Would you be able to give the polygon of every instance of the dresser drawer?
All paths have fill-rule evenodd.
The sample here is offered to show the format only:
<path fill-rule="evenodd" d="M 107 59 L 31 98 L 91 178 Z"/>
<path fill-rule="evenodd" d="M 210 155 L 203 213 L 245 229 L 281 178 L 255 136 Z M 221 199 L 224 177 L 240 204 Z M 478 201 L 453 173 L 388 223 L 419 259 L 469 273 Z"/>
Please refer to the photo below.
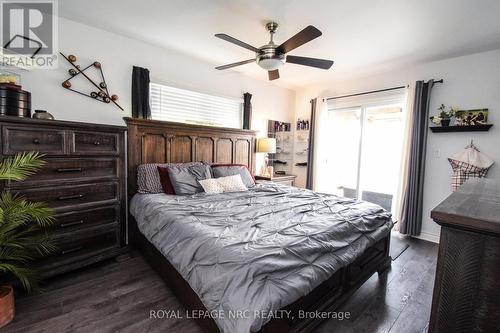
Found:
<path fill-rule="evenodd" d="M 43 160 L 47 163 L 37 172 L 22 182 L 9 182 L 8 185 L 14 187 L 21 186 L 25 187 L 33 185 L 39 186 L 42 183 L 52 183 L 61 184 L 61 182 L 86 179 L 105 178 L 118 178 L 118 160 L 114 158 L 91 158 L 87 159 L 79 158 L 47 158 Z"/>
<path fill-rule="evenodd" d="M 74 211 L 67 213 L 57 214 L 55 224 L 48 229 L 46 229 L 50 234 L 54 234 L 78 231 L 82 229 L 103 225 L 109 225 L 114 224 L 118 225 L 119 221 L 119 206 L 109 206 L 107 207 L 103 207 L 78 211 Z"/>
<path fill-rule="evenodd" d="M 76 132 L 71 132 L 72 140 L 72 154 L 81 155 L 97 154 L 98 155 L 118 155 L 119 151 L 119 141 L 118 134 L 112 133 L 90 132 L 78 132 L 74 131 Z"/>
<path fill-rule="evenodd" d="M 120 248 L 119 239 L 117 230 L 110 229 L 102 230 L 97 229 L 83 233 L 74 233 L 72 237 L 55 239 L 56 250 L 50 255 L 38 260 L 37 266 L 41 271 L 43 276 L 49 276 L 58 271 L 62 267 L 86 260 L 86 258 L 97 257 L 114 250 Z"/>
<path fill-rule="evenodd" d="M 3 153 L 6 155 L 12 155 L 20 152 L 33 151 L 37 151 L 43 154 L 50 155 L 64 155 L 67 153 L 65 148 L 66 134 L 64 130 L 52 129 L 41 129 L 18 127 L 3 127 L 2 133 L 3 145 Z"/>
<path fill-rule="evenodd" d="M 79 185 L 52 187 L 45 187 L 30 189 L 12 190 L 16 193 L 24 197 L 29 201 L 40 202 L 44 202 L 49 206 L 59 211 L 66 209 L 77 209 L 82 205 L 118 201 L 119 197 L 119 188 L 117 182 L 106 182 L 104 183 L 99 183 Z"/>

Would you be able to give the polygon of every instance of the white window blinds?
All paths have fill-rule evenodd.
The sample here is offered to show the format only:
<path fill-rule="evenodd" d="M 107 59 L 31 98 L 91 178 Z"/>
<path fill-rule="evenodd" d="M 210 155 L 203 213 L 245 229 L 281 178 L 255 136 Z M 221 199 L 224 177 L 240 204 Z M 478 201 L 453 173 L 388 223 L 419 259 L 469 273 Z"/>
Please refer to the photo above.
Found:
<path fill-rule="evenodd" d="M 233 128 L 242 128 L 243 116 L 243 99 L 235 99 L 210 95 L 153 83 L 150 83 L 150 98 L 151 114 L 153 119 L 167 121 Z"/>

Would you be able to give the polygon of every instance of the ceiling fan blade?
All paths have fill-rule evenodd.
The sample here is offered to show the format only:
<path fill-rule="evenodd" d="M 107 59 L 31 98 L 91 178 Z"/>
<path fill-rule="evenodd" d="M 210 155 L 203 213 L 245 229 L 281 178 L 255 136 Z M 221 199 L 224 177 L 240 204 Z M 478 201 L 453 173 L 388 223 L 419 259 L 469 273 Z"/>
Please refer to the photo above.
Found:
<path fill-rule="evenodd" d="M 226 34 L 220 33 L 219 34 L 215 34 L 215 36 L 219 38 L 239 46 L 245 48 L 254 52 L 259 53 L 260 51 L 259 49 L 246 43 L 239 40 Z"/>
<path fill-rule="evenodd" d="M 279 79 L 280 75 L 279 77 L 279 72 L 276 68 L 276 70 L 268 71 L 268 74 L 269 80 L 274 80 Z"/>
<path fill-rule="evenodd" d="M 301 31 L 280 45 L 277 49 L 282 53 L 287 53 L 296 48 L 322 35 L 321 31 L 311 25 L 309 25 Z"/>
<path fill-rule="evenodd" d="M 288 55 L 286 58 L 286 62 L 291 63 L 307 66 L 314 67 L 322 69 L 328 69 L 333 65 L 334 61 L 321 59 L 313 58 Z"/>
<path fill-rule="evenodd" d="M 255 59 L 251 59 L 243 61 L 242 61 L 225 65 L 223 65 L 216 67 L 215 68 L 219 70 L 222 70 L 238 66 L 250 63 L 255 62 Z"/>

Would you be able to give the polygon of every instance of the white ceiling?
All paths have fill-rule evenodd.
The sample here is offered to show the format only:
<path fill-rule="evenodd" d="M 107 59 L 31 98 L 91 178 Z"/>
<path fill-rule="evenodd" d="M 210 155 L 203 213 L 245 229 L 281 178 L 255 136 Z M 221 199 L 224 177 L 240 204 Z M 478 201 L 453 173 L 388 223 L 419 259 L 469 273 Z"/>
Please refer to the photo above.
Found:
<path fill-rule="evenodd" d="M 323 32 L 322 36 L 294 50 L 290 54 L 335 60 L 335 64 L 329 71 L 288 64 L 280 71 L 281 78 L 274 83 L 290 87 L 298 87 L 323 81 L 368 74 L 419 63 L 500 48 L 500 1 L 496 0 L 274 0 L 140 0 L 61 0 L 59 4 L 59 14 L 69 19 L 138 39 L 201 59 L 214 66 L 253 58 L 252 52 L 214 37 L 215 33 L 225 33 L 257 47 L 267 44 L 269 36 L 264 27 L 266 21 L 275 20 L 281 25 L 274 39 L 279 44 L 311 23 Z M 255 64 L 248 64 L 234 69 L 255 78 L 267 81 L 267 73 Z"/>

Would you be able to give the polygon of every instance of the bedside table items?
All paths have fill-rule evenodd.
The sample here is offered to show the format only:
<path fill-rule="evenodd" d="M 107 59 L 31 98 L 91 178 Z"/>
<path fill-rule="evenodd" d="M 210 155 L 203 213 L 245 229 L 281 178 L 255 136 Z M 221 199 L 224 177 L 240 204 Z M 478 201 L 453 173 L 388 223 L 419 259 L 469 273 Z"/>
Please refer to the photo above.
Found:
<path fill-rule="evenodd" d="M 21 86 L 15 84 L 9 83 L 0 83 L 0 115 L 4 115 L 24 117 L 31 117 L 31 92 L 23 91 Z"/>
<path fill-rule="evenodd" d="M 33 116 L 32 114 L 32 118 L 36 119 L 53 120 L 55 119 L 53 115 L 44 110 L 35 110 Z"/>
<path fill-rule="evenodd" d="M 275 174 L 267 175 L 256 175 L 255 178 L 257 183 L 273 182 L 276 183 L 284 185 L 293 186 L 295 185 L 295 181 L 296 177 L 295 175 L 283 174 L 273 173 Z"/>
<path fill-rule="evenodd" d="M 70 77 L 62 83 L 62 86 L 67 89 L 82 95 L 104 103 L 113 103 L 124 112 L 124 109 L 116 102 L 119 98 L 118 95 L 111 95 L 108 90 L 108 86 L 106 82 L 102 68 L 101 62 L 95 61 L 84 68 L 82 70 L 80 66 L 76 64 L 77 58 L 73 55 L 66 56 L 60 52 L 61 56 L 68 61 L 68 63 L 73 67 L 68 70 Z M 94 90 L 88 93 L 76 90 L 72 88 L 71 80 L 80 75 L 84 77 L 87 81 L 95 87 Z M 84 72 L 92 68 L 97 70 L 101 81 L 96 83 L 96 82 Z"/>
<path fill-rule="evenodd" d="M 265 175 L 269 175 L 273 173 L 273 172 L 274 171 L 269 169 L 273 169 L 273 165 L 269 165 L 269 159 L 268 154 L 275 154 L 276 152 L 276 139 L 274 138 L 259 138 L 257 139 L 256 148 L 256 152 L 259 153 L 264 153 L 265 155 L 265 164 L 263 169 L 261 173 Z"/>

